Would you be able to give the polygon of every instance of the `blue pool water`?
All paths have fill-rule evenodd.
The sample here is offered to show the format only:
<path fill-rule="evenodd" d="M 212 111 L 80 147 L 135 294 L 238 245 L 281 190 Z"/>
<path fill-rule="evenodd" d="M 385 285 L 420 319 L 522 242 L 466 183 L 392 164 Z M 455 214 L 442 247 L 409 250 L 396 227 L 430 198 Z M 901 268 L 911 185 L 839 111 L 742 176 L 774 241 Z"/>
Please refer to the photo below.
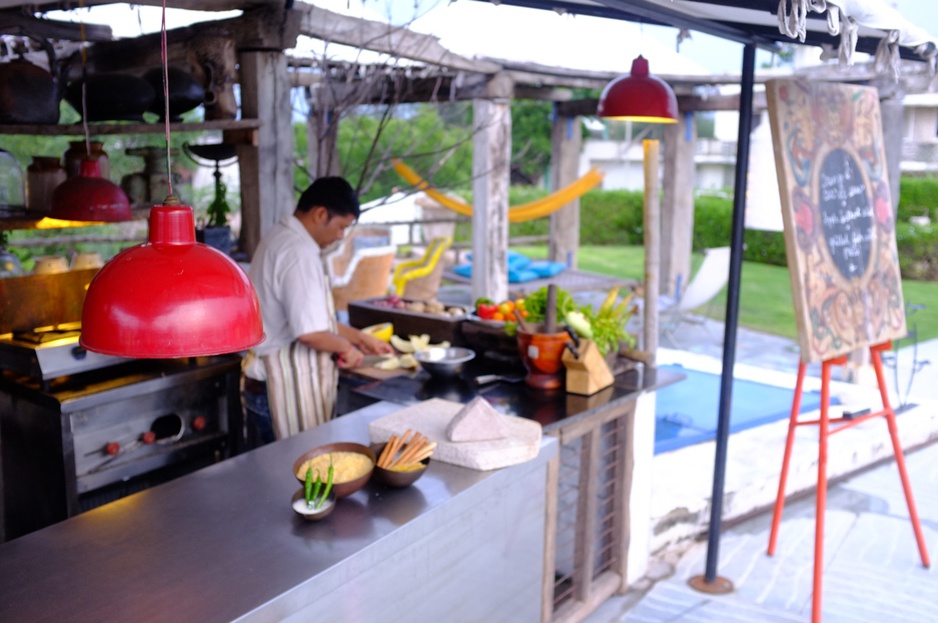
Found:
<path fill-rule="evenodd" d="M 671 451 L 676 449 L 714 439 L 716 434 L 720 389 L 720 375 L 695 370 L 676 365 L 660 366 L 686 375 L 686 379 L 657 391 L 656 409 L 655 454 Z M 787 388 L 734 378 L 732 393 L 730 429 L 732 433 L 789 417 L 794 395 L 794 386 Z M 820 404 L 820 393 L 816 391 L 802 391 L 801 412 L 817 409 Z"/>

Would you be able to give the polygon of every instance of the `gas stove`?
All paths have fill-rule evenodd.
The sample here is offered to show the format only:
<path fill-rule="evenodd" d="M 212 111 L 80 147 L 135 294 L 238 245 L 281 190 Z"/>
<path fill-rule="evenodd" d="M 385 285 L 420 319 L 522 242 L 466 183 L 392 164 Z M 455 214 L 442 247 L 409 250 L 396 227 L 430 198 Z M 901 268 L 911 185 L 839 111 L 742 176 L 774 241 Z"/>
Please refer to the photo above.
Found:
<path fill-rule="evenodd" d="M 44 381 L 68 375 L 94 370 L 129 361 L 125 358 L 104 355 L 86 350 L 79 345 L 80 327 L 76 324 L 68 327 L 46 328 L 29 331 L 15 331 L 0 336 L 0 370 L 7 370 Z"/>

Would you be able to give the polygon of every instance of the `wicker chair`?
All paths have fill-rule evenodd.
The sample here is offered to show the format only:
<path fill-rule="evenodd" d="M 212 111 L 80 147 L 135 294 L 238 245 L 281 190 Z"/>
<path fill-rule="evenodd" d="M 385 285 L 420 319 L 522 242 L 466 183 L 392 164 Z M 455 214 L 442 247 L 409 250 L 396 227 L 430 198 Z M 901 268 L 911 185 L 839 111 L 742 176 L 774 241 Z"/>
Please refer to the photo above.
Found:
<path fill-rule="evenodd" d="M 443 255 L 452 243 L 451 237 L 437 237 L 431 241 L 422 257 L 409 261 L 402 262 L 395 268 L 392 283 L 397 295 L 410 300 L 429 300 L 435 298 L 442 280 L 444 264 L 442 260 Z"/>
<path fill-rule="evenodd" d="M 396 246 L 384 246 L 361 249 L 354 254 L 345 273 L 332 279 L 332 289 L 336 311 L 347 311 L 349 302 L 368 298 L 379 297 L 387 295 L 391 273 L 396 252 Z"/>

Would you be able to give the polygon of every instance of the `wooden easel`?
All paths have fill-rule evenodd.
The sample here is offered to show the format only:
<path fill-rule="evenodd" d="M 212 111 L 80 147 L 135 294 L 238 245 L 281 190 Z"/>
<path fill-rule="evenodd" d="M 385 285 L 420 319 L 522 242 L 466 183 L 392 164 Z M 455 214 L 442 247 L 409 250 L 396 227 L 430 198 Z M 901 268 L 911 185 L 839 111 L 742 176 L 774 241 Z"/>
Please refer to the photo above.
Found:
<path fill-rule="evenodd" d="M 816 515 L 814 573 L 812 605 L 812 623 L 821 623 L 821 607 L 823 564 L 824 519 L 827 489 L 827 478 L 826 473 L 828 436 L 879 416 L 885 417 L 889 432 L 923 566 L 928 568 L 930 563 L 905 464 L 903 451 L 899 440 L 894 411 L 890 406 L 880 352 L 891 349 L 891 341 L 870 347 L 871 359 L 875 372 L 883 406 L 881 410 L 854 417 L 829 418 L 831 368 L 835 365 L 845 365 L 848 359 L 846 355 L 823 361 L 820 413 L 820 420 L 798 421 L 806 363 L 800 362 L 799 367 L 777 497 L 775 504 L 767 554 L 774 555 L 778 531 L 785 499 L 785 488 L 796 426 L 819 425 L 818 476 L 816 494 Z"/>

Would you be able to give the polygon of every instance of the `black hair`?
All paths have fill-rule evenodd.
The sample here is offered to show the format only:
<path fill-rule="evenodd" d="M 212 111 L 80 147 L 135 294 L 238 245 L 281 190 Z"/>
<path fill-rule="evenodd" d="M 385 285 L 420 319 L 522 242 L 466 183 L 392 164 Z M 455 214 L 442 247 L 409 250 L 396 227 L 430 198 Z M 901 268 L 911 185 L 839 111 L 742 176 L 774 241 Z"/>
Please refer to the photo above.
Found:
<path fill-rule="evenodd" d="M 296 212 L 305 213 L 316 207 L 324 207 L 331 217 L 352 215 L 356 220 L 360 215 L 360 205 L 355 191 L 349 183 L 343 177 L 334 176 L 318 178 L 304 191 L 298 201 Z"/>

